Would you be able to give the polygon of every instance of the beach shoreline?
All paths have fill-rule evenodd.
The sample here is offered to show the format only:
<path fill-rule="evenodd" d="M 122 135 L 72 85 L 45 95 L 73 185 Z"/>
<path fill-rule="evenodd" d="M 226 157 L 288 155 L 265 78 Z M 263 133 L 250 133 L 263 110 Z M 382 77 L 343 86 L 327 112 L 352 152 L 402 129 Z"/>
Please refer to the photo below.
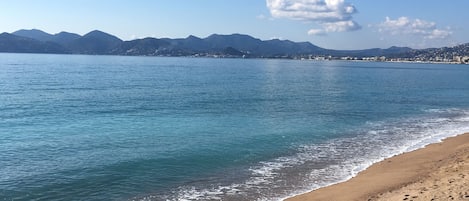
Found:
<path fill-rule="evenodd" d="M 423 148 L 397 155 L 386 159 L 372 165 L 354 177 L 344 182 L 325 187 L 303 194 L 298 195 L 285 199 L 285 201 L 328 201 L 332 200 L 337 201 L 356 201 L 407 200 L 469 200 L 469 180 L 469 133 L 465 133 L 454 137 L 445 138 L 442 142 L 428 145 Z"/>

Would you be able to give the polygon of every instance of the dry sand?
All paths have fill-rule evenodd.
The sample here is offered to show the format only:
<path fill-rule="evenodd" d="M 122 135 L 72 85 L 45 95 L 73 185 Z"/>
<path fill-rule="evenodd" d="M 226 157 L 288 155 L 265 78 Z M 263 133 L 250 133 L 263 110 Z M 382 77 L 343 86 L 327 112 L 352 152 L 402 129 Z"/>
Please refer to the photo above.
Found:
<path fill-rule="evenodd" d="M 437 201 L 460 200 L 469 201 L 469 133 L 449 138 L 440 143 L 428 145 L 424 148 L 414 151 L 395 156 L 373 165 L 353 178 L 345 182 L 323 188 L 287 199 L 287 201 L 412 201 Z"/>

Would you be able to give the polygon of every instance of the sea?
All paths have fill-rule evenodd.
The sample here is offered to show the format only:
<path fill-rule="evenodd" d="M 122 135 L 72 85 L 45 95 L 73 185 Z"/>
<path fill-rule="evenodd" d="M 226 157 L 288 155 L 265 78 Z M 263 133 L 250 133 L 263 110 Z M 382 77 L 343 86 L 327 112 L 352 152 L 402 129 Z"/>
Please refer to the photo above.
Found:
<path fill-rule="evenodd" d="M 394 155 L 414 150 L 469 131 L 469 66 L 445 64 L 253 59 L 190 58 L 110 56 L 27 54 L 4 54 L 0 55 L 0 200 L 118 200 L 167 201 L 180 200 L 275 201 L 349 179 L 372 164 Z"/>

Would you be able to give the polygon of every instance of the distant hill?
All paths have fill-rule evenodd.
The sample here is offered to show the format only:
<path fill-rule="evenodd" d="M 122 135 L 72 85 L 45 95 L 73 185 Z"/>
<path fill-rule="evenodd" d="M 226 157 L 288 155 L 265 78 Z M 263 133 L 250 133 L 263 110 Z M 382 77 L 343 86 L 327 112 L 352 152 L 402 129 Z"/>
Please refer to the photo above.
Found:
<path fill-rule="evenodd" d="M 181 39 L 171 39 L 167 38 L 159 39 L 150 38 L 127 41 L 122 44 L 112 51 L 113 54 L 136 55 L 134 54 L 153 55 L 163 55 L 184 56 L 188 56 L 196 54 L 218 54 L 236 56 L 267 57 L 271 57 L 279 55 L 310 54 L 325 50 L 309 43 L 296 43 L 289 41 L 274 40 L 264 41 L 252 37 L 247 35 L 237 34 L 223 35 L 214 34 L 204 39 L 193 36 Z"/>
<path fill-rule="evenodd" d="M 190 35 L 189 37 L 182 39 L 172 39 L 166 38 L 162 39 L 171 44 L 172 49 L 176 49 L 183 50 L 194 53 L 197 52 L 207 52 L 211 50 L 211 45 L 204 40 L 195 36 Z"/>
<path fill-rule="evenodd" d="M 64 32 L 60 32 L 60 33 L 53 35 L 52 39 L 51 41 L 65 46 L 75 40 L 81 37 L 80 35 L 74 33 Z"/>
<path fill-rule="evenodd" d="M 85 35 L 70 42 L 66 46 L 72 53 L 83 54 L 110 54 L 113 49 L 120 45 L 123 41 L 115 36 L 109 34 L 101 31 L 96 30 L 92 31 Z"/>
<path fill-rule="evenodd" d="M 123 41 L 115 36 L 96 30 L 89 33 L 83 36 L 74 33 L 62 32 L 53 35 L 40 30 L 35 29 L 27 30 L 23 29 L 14 32 L 11 34 L 19 37 L 27 38 L 33 40 L 27 40 L 31 43 L 28 52 L 33 52 L 40 53 L 44 52 L 43 48 L 39 44 L 43 45 L 47 43 L 50 47 L 52 44 L 61 48 L 57 48 L 57 53 L 89 54 L 110 54 L 113 49 L 120 45 Z M 22 42 L 26 45 L 26 39 Z M 0 50 L 1 51 L 8 51 L 6 50 Z M 37 43 L 42 42 L 44 43 Z"/>
<path fill-rule="evenodd" d="M 33 29 L 29 30 L 22 29 L 11 33 L 11 34 L 28 38 L 36 39 L 36 40 L 44 42 L 48 41 L 52 41 L 53 35 L 37 29 Z"/>
<path fill-rule="evenodd" d="M 13 35 L 20 36 L 33 39 L 44 42 L 53 42 L 57 43 L 61 45 L 65 45 L 70 42 L 81 37 L 80 35 L 72 33 L 65 32 L 61 32 L 53 35 L 40 30 L 35 29 L 27 30 L 23 29 L 12 33 Z"/>
<path fill-rule="evenodd" d="M 240 51 L 249 52 L 253 53 L 254 52 L 258 53 L 262 45 L 262 41 L 259 39 L 254 38 L 250 36 L 238 34 L 224 35 L 213 34 L 204 39 L 204 42 L 208 44 L 211 49 L 216 50 L 222 50 L 228 47 L 231 47 L 240 50 Z"/>
<path fill-rule="evenodd" d="M 123 55 L 157 55 L 161 47 L 166 47 L 170 45 L 169 42 L 163 40 L 152 38 L 145 38 L 143 39 L 139 39 L 130 41 L 126 41 L 122 42 L 117 46 L 113 48 L 110 52 L 110 54 Z"/>
<path fill-rule="evenodd" d="M 238 34 L 223 35 L 217 34 L 213 34 L 205 38 L 200 38 L 192 35 L 186 38 L 170 39 L 172 38 L 147 38 L 128 41 L 124 41 L 115 36 L 98 30 L 92 31 L 82 36 L 74 33 L 62 32 L 55 34 L 50 34 L 36 29 L 26 30 L 22 29 L 12 33 L 13 34 L 4 33 L 0 35 L 0 52 L 49 53 L 58 53 L 112 55 L 135 55 L 158 56 L 202 56 L 268 58 L 292 58 L 313 56 L 342 57 L 372 57 L 385 56 L 389 58 L 400 57 L 398 58 L 420 57 L 425 58 L 428 56 L 442 55 L 446 58 L 447 57 L 458 55 L 467 56 L 469 49 L 469 45 L 450 48 L 437 48 L 417 50 L 406 47 L 392 47 L 385 49 L 376 48 L 361 50 L 334 50 L 321 48 L 308 42 L 295 42 L 287 40 L 271 39 L 273 40 L 261 40 L 248 35 Z"/>
<path fill-rule="evenodd" d="M 6 33 L 2 33 L 0 36 L 0 52 L 19 53 L 59 53 L 57 54 L 69 53 L 67 49 L 60 45 L 56 43 L 50 42 L 45 42 L 25 37 L 15 35 Z"/>
<path fill-rule="evenodd" d="M 261 50 L 260 51 L 261 54 L 272 55 L 277 55 L 279 56 L 284 55 L 288 55 L 292 56 L 297 55 L 320 54 L 324 54 L 328 52 L 328 50 L 326 49 L 321 48 L 312 44 L 308 42 L 299 42 L 299 43 L 286 40 L 273 39 L 273 40 L 264 41 L 264 45 L 263 45 Z"/>
<path fill-rule="evenodd" d="M 400 54 L 404 54 L 407 52 L 411 51 L 413 49 L 406 47 L 399 47 L 393 46 L 391 47 L 386 49 L 376 48 L 360 50 L 329 50 L 327 54 L 332 55 L 339 57 L 349 56 L 358 57 L 365 57 L 384 56 L 388 56 Z"/>
<path fill-rule="evenodd" d="M 456 56 L 469 56 L 469 43 L 465 43 L 467 44 L 463 44 L 452 47 L 431 48 L 423 49 L 418 50 L 412 49 L 406 52 L 401 52 L 397 54 L 392 55 L 392 57 L 401 58 L 412 58 L 416 60 L 429 61 L 437 60 L 452 59 Z"/>

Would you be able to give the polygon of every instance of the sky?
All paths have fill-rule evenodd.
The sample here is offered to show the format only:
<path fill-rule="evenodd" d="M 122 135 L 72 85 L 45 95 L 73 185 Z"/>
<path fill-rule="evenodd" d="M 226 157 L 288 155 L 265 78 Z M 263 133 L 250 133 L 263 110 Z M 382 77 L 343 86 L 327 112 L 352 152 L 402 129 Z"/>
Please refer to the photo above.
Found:
<path fill-rule="evenodd" d="M 418 48 L 452 46 L 469 42 L 469 0 L 452 0 L 448 1 L 436 0 L 230 0 L 80 0 L 0 0 L 0 32 L 12 32 L 22 29 L 39 29 L 52 34 L 65 31 L 83 35 L 93 30 L 100 30 L 114 35 L 124 40 L 129 40 L 147 37 L 164 38 L 183 38 L 192 35 L 203 38 L 215 33 L 220 34 L 247 34 L 263 40 L 278 39 L 300 42 L 307 41 L 324 48 L 345 50 L 350 49 L 385 48 L 396 46 Z"/>

